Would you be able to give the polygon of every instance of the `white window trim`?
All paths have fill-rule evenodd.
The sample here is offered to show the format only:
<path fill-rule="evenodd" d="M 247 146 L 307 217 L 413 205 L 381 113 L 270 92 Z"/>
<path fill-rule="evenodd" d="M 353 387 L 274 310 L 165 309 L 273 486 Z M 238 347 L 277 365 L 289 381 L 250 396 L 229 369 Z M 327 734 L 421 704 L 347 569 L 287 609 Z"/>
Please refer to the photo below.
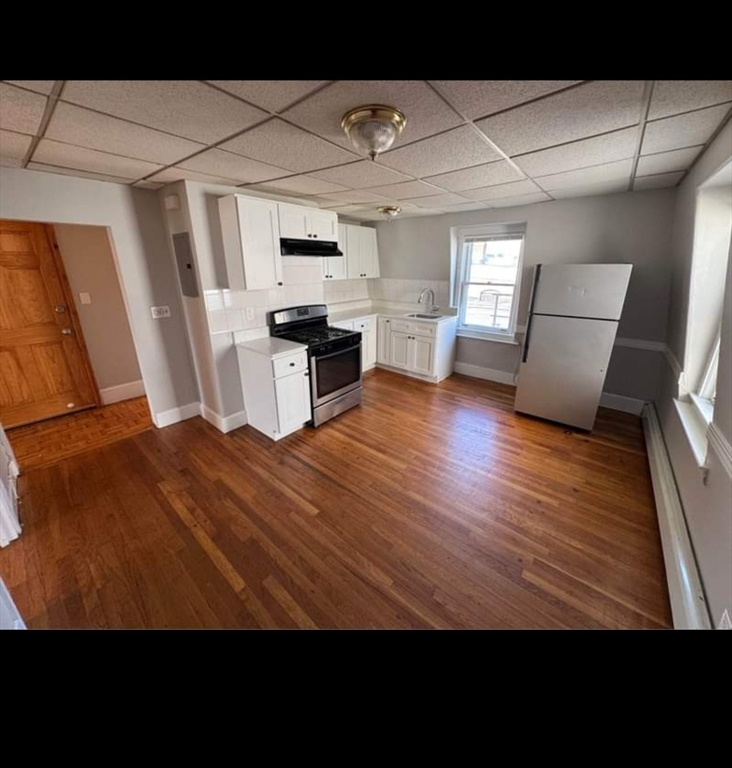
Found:
<path fill-rule="evenodd" d="M 498 223 L 454 228 L 452 235 L 455 261 L 453 272 L 452 306 L 457 308 L 458 321 L 457 330 L 458 336 L 511 344 L 518 344 L 516 339 L 517 319 L 526 236 L 526 222 L 512 222 L 510 223 Z M 503 237 L 512 237 L 521 236 L 521 243 L 509 325 L 505 331 L 496 328 L 492 329 L 482 326 L 471 326 L 463 323 L 465 311 L 462 294 L 469 267 L 467 260 L 463 258 L 465 238 L 484 236 L 499 239 Z"/>

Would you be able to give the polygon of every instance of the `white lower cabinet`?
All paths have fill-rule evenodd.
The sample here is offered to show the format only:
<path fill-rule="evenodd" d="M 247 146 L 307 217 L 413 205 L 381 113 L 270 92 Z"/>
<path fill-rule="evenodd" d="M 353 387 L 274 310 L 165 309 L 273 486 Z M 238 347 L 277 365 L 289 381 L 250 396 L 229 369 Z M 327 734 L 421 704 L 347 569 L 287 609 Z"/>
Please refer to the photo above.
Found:
<path fill-rule="evenodd" d="M 454 366 L 457 318 L 451 317 L 437 322 L 380 316 L 377 321 L 378 346 L 376 352 L 376 359 L 379 365 L 402 371 L 408 374 L 434 382 L 438 382 L 452 374 Z"/>
<path fill-rule="evenodd" d="M 333 321 L 332 326 L 339 328 L 357 331 L 362 334 L 361 353 L 361 362 L 362 372 L 372 369 L 375 365 L 377 360 L 377 333 L 376 316 L 368 316 L 346 321 Z"/>
<path fill-rule="evenodd" d="M 306 348 L 302 345 L 282 339 L 268 337 L 236 345 L 248 424 L 273 440 L 277 440 L 301 428 L 312 418 L 309 368 Z"/>

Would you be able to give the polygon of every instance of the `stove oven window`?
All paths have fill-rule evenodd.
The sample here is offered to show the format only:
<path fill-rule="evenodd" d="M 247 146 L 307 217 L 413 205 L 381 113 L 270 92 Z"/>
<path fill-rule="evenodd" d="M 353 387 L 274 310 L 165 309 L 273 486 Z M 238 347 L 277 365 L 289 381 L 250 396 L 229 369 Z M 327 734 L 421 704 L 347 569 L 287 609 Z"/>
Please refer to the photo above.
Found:
<path fill-rule="evenodd" d="M 361 376 L 361 350 L 359 345 L 344 351 L 320 358 L 314 358 L 317 372 L 317 398 L 320 399 L 358 382 Z"/>

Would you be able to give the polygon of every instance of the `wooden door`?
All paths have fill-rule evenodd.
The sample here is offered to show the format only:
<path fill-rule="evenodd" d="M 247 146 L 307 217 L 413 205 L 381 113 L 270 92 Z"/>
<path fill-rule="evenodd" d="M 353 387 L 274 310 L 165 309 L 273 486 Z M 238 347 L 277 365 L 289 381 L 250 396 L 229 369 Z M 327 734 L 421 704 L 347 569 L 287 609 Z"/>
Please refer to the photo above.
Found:
<path fill-rule="evenodd" d="M 66 277 L 51 226 L 35 223 L 0 221 L 0 420 L 6 428 L 34 422 L 100 404 L 98 394 Z"/>

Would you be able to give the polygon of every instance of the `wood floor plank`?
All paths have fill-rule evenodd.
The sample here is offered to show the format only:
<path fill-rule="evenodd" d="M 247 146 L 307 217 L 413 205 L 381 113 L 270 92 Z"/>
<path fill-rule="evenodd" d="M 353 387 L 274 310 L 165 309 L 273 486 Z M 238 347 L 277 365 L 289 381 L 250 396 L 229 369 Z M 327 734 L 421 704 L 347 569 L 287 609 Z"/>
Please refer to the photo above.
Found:
<path fill-rule="evenodd" d="M 0 553 L 0 571 L 29 627 L 350 628 L 660 628 L 672 625 L 662 555 L 640 419 L 600 408 L 596 429 L 590 434 L 513 413 L 513 388 L 456 375 L 435 386 L 379 370 L 366 377 L 363 404 L 316 430 L 305 429 L 275 443 L 247 426 L 224 436 L 199 417 L 158 430 L 132 418 L 132 433 L 125 436 L 118 414 L 109 414 L 110 440 L 105 435 L 97 409 L 32 426 L 32 432 L 11 431 L 10 440 L 27 456 L 22 479 L 24 535 Z M 64 453 L 59 435 L 81 429 L 89 443 L 80 450 L 81 436 Z M 53 452 L 42 450 L 45 423 Z"/>

